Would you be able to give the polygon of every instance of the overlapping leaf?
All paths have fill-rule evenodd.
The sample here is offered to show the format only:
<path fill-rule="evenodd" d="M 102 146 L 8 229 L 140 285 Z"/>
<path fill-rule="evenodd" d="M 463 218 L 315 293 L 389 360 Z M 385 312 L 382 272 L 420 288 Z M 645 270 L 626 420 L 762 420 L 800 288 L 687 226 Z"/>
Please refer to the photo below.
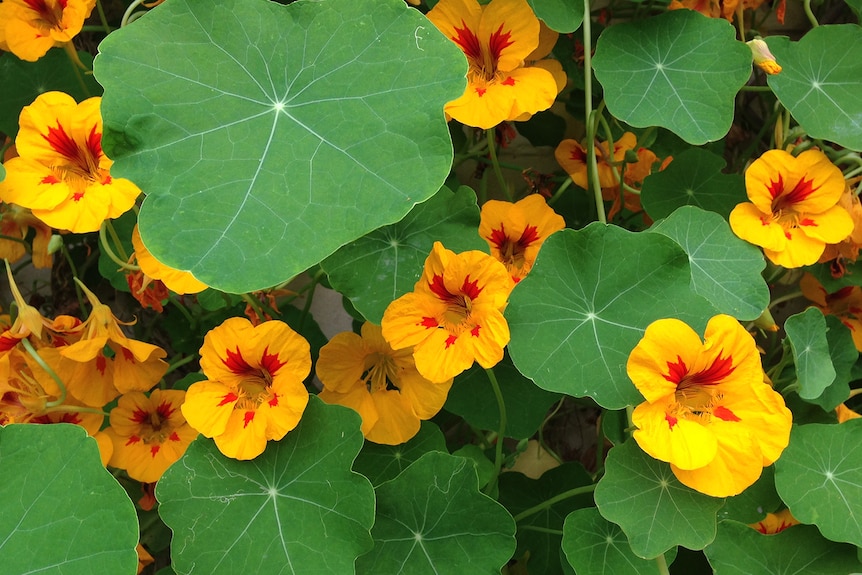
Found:
<path fill-rule="evenodd" d="M 474 190 L 463 186 L 454 193 L 444 186 L 429 200 L 416 206 L 398 223 L 380 228 L 341 248 L 321 264 L 327 272 L 332 287 L 348 297 L 355 308 L 368 320 L 379 325 L 386 307 L 395 299 L 412 290 L 423 271 L 424 262 L 431 251 L 434 241 L 441 241 L 447 248 L 457 252 L 469 250 L 488 250 L 487 243 L 478 236 L 479 214 Z"/>
<path fill-rule="evenodd" d="M 438 190 L 450 168 L 453 153 L 441 107 L 464 91 L 466 63 L 462 52 L 419 13 L 399 0 L 374 0 L 373 4 L 339 0 L 297 2 L 287 6 L 263 0 L 176 0 L 157 7 L 132 25 L 112 33 L 101 43 L 94 74 L 105 87 L 102 111 L 105 127 L 103 146 L 115 162 L 111 172 L 136 182 L 148 194 L 140 213 L 141 238 L 155 256 L 172 267 L 191 271 L 206 284 L 230 292 L 242 292 L 274 285 L 321 261 L 342 245 L 399 219 Z"/>
<path fill-rule="evenodd" d="M 782 103 L 811 137 L 825 139 L 854 150 L 862 150 L 862 104 L 858 96 L 862 87 L 859 63 L 862 59 L 862 29 L 856 24 L 819 26 L 811 30 L 797 42 L 791 42 L 788 37 L 772 36 L 766 39 L 770 49 L 782 67 L 781 74 L 768 76 L 769 85 Z"/>
<path fill-rule="evenodd" d="M 783 506 L 776 490 L 774 478 L 774 466 L 765 467 L 759 479 L 740 494 L 726 498 L 725 504 L 718 513 L 719 520 L 732 520 L 750 524 L 755 523 L 763 519 L 766 513 L 772 513 Z"/>
<path fill-rule="evenodd" d="M 726 20 L 709 18 L 691 10 L 674 10 L 649 19 L 617 24 L 605 29 L 597 43 L 593 66 L 597 78 L 602 85 L 608 109 L 614 116 L 636 127 L 661 126 L 669 129 L 691 144 L 700 144 L 720 139 L 728 132 L 733 117 L 734 97 L 751 74 L 751 54 L 749 49 L 735 38 L 735 31 Z"/>
<path fill-rule="evenodd" d="M 826 322 L 822 313 L 819 309 L 812 307 L 801 313 L 793 315 L 786 320 L 784 327 L 792 349 L 797 378 L 799 383 L 798 395 L 804 399 L 813 399 L 819 397 L 835 378 L 836 373 L 831 360 L 828 342 L 826 336 Z"/>
<path fill-rule="evenodd" d="M 201 437 L 191 444 L 183 459 L 168 470 L 158 484 L 157 491 L 162 519 L 173 530 L 172 563 L 177 574 L 204 572 L 209 575 L 272 572 L 273 565 L 281 565 L 282 572 L 297 575 L 307 574 L 352 573 L 355 558 L 372 547 L 370 529 L 374 519 L 374 496 L 372 486 L 364 477 L 351 471 L 350 466 L 362 444 L 359 415 L 347 408 L 328 405 L 312 396 L 299 425 L 280 441 L 269 443 L 265 452 L 251 461 L 239 461 L 222 456 L 212 440 Z"/>
<path fill-rule="evenodd" d="M 850 330 L 842 322 L 839 318 L 833 315 L 826 315 L 825 319 L 827 328 L 826 335 L 831 362 L 836 374 L 830 385 L 820 395 L 807 401 L 819 405 L 825 412 L 830 412 L 850 397 L 850 382 L 857 379 L 852 372 L 853 368 L 859 358 L 859 353 L 855 346 Z"/>
<path fill-rule="evenodd" d="M 701 549 L 712 541 L 716 532 L 716 515 L 723 503 L 723 499 L 711 497 L 697 492 L 681 484 L 672 473 L 668 464 L 654 459 L 642 451 L 632 439 L 631 440 L 610 450 L 606 463 L 606 473 L 598 484 L 594 495 L 597 506 L 603 517 L 619 525 L 626 534 L 633 551 L 638 557 L 653 558 L 679 544 L 694 550 Z"/>
<path fill-rule="evenodd" d="M 508 512 L 496 502 L 479 492 L 477 476 L 473 463 L 466 459 L 438 452 L 429 452 L 405 469 L 398 477 L 377 487 L 377 514 L 373 531 L 374 549 L 357 560 L 357 574 L 362 575 L 408 573 L 415 575 L 452 575 L 497 573 L 513 554 L 515 547 L 515 524 Z"/>
<path fill-rule="evenodd" d="M 755 320 L 769 304 L 770 290 L 760 274 L 766 265 L 761 250 L 741 240 L 733 234 L 724 218 L 715 213 L 707 212 L 695 207 L 687 206 L 678 209 L 666 219 L 656 224 L 651 230 L 671 238 L 683 247 L 689 257 L 694 291 L 709 301 L 719 312 L 731 315 L 741 320 Z"/>
<path fill-rule="evenodd" d="M 0 575 L 20 575 L 28 572 L 49 575 L 83 575 L 134 574 L 137 562 L 138 525 L 133 504 L 123 489 L 102 465 L 97 445 L 80 426 L 66 424 L 46 425 L 21 424 L 0 427 L 0 494 L 4 508 L 0 516 Z"/>
<path fill-rule="evenodd" d="M 510 354 L 518 370 L 544 389 L 581 397 L 592 396 L 603 408 L 616 409 L 641 402 L 642 398 L 626 375 L 625 367 L 629 354 L 653 320 L 673 316 L 687 322 L 700 332 L 714 311 L 708 302 L 692 291 L 688 257 L 679 245 L 661 234 L 627 232 L 618 227 L 595 223 L 581 230 L 563 230 L 552 235 L 543 245 L 533 269 L 513 290 L 506 312 L 511 331 Z"/>
<path fill-rule="evenodd" d="M 790 443 L 774 466 L 776 470 L 775 481 L 778 492 L 793 514 L 800 522 L 816 524 L 825 537 L 834 541 L 849 542 L 862 547 L 862 419 L 855 419 L 838 425 L 814 424 L 795 426 L 791 433 Z"/>
<path fill-rule="evenodd" d="M 429 451 L 438 451 L 447 453 L 445 438 L 439 428 L 433 423 L 422 420 L 419 432 L 407 442 L 399 445 L 382 445 L 366 441 L 353 466 L 353 470 L 366 476 L 375 487 L 384 482 L 393 479 L 412 463 Z"/>
<path fill-rule="evenodd" d="M 580 0 L 528 0 L 530 5 L 537 17 L 541 19 L 550 29 L 563 33 L 571 33 L 578 29 L 583 20 L 584 12 L 583 2 Z"/>

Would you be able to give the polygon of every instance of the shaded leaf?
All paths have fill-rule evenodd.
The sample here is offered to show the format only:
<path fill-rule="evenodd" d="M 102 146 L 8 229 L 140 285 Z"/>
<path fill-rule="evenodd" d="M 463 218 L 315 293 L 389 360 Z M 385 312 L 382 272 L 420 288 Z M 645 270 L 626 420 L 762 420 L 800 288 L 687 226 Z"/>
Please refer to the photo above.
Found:
<path fill-rule="evenodd" d="M 542 20 L 550 28 L 558 32 L 565 33 L 573 32 L 579 28 L 582 22 L 584 14 L 584 8 L 582 0 L 528 0 L 528 1 L 536 16 Z"/>
<path fill-rule="evenodd" d="M 611 449 L 606 460 L 606 473 L 599 482 L 594 495 L 597 506 L 603 517 L 619 525 L 626 534 L 633 551 L 638 557 L 653 558 L 678 544 L 693 550 L 702 549 L 714 539 L 716 530 L 716 516 L 724 501 L 697 492 L 681 484 L 672 473 L 669 464 L 653 459 L 643 451 L 631 440 Z"/>
<path fill-rule="evenodd" d="M 658 318 L 677 317 L 700 331 L 714 311 L 708 302 L 690 290 L 691 278 L 688 258 L 678 244 L 661 234 L 632 233 L 615 226 L 594 223 L 581 230 L 565 230 L 555 233 L 546 240 L 529 275 L 514 288 L 505 312 L 511 332 L 509 351 L 517 369 L 544 389 L 581 397 L 590 396 L 607 409 L 618 409 L 641 402 L 642 398 L 625 373 L 627 358 L 649 324 Z"/>
<path fill-rule="evenodd" d="M 172 565 L 179 575 L 198 571 L 213 575 L 270 572 L 273 565 L 282 565 L 285 573 L 306 574 L 353 573 L 354 558 L 372 547 L 369 531 L 374 520 L 374 498 L 372 486 L 364 477 L 350 471 L 350 466 L 361 446 L 360 417 L 345 407 L 327 405 L 312 396 L 299 425 L 278 442 L 269 442 L 264 453 L 251 461 L 239 461 L 222 456 L 211 439 L 200 437 L 192 443 L 183 458 L 166 472 L 157 485 L 160 515 L 174 533 L 172 545 Z"/>
<path fill-rule="evenodd" d="M 740 494 L 726 498 L 725 503 L 717 515 L 720 521 L 728 519 L 748 524 L 755 523 L 763 519 L 766 513 L 772 513 L 782 507 L 781 500 L 775 488 L 774 473 L 774 466 L 764 467 L 760 478 Z"/>
<path fill-rule="evenodd" d="M 112 174 L 134 180 L 148 195 L 141 208 L 139 224 L 144 243 L 161 262 L 190 272 L 213 288 L 239 293 L 269 287 L 300 273 L 347 243 L 378 227 L 395 222 L 438 190 L 451 167 L 452 151 L 442 107 L 464 91 L 465 55 L 421 14 L 400 0 L 375 0 L 373 8 L 347 0 L 325 0 L 284 5 L 260 0 L 175 0 L 158 7 L 131 25 L 112 33 L 101 43 L 94 74 L 105 87 L 103 145 L 114 162 Z"/>
<path fill-rule="evenodd" d="M 480 493 L 474 465 L 467 459 L 438 452 L 429 452 L 408 467 L 397 478 L 377 486 L 377 517 L 372 533 L 375 544 L 372 551 L 357 560 L 357 574 L 381 575 L 398 573 L 447 575 L 480 574 L 499 574 L 501 568 L 513 554 L 515 546 L 515 524 L 508 512 L 495 501 Z"/>
<path fill-rule="evenodd" d="M 424 263 L 431 251 L 435 241 L 441 241 L 447 248 L 457 252 L 472 250 L 488 251 L 488 244 L 478 235 L 479 213 L 475 193 L 472 189 L 462 186 L 454 193 L 444 186 L 429 200 L 416 206 L 399 222 L 378 229 L 341 248 L 321 264 L 328 275 L 332 287 L 349 298 L 354 307 L 369 321 L 379 325 L 386 307 L 395 299 L 413 290 L 415 284 L 422 275 Z"/>
<path fill-rule="evenodd" d="M 789 445 L 775 464 L 775 483 L 779 494 L 796 518 L 803 523 L 816 525 L 825 537 L 834 541 L 849 542 L 862 547 L 862 419 L 854 419 L 841 424 L 814 424 L 795 426 L 792 431 Z"/>
<path fill-rule="evenodd" d="M 701 144 L 722 138 L 729 130 L 732 121 L 735 95 L 751 75 L 751 53 L 749 48 L 736 40 L 734 28 L 724 19 L 712 19 L 692 10 L 674 10 L 646 19 L 614 25 L 605 29 L 597 42 L 593 66 L 597 78 L 602 85 L 609 113 L 634 127 L 662 126 L 669 129 L 691 144 Z"/>
<path fill-rule="evenodd" d="M 0 524 L 0 575 L 20 575 L 26 573 L 53 575 L 109 575 L 134 574 L 137 563 L 138 523 L 133 504 L 123 489 L 102 465 L 96 442 L 79 426 L 67 424 L 38 425 L 34 424 L 13 424 L 0 428 L 0 495 L 3 503 Z"/>
<path fill-rule="evenodd" d="M 444 436 L 436 425 L 428 421 L 422 421 L 419 432 L 406 443 L 394 446 L 377 444 L 366 441 L 362 449 L 354 462 L 353 469 L 367 477 L 375 487 L 386 481 L 393 479 L 408 466 L 429 451 L 437 451 L 448 453 Z"/>
<path fill-rule="evenodd" d="M 819 309 L 812 307 L 803 312 L 793 315 L 786 320 L 784 327 L 792 349 L 797 378 L 799 383 L 799 396 L 804 399 L 813 399 L 819 397 L 835 378 L 836 373 L 831 361 L 828 342 L 826 336 L 826 322 L 822 313 Z"/>
<path fill-rule="evenodd" d="M 850 382 L 857 378 L 852 374 L 852 370 L 858 359 L 859 353 L 855 346 L 850 330 L 835 316 L 828 314 L 825 318 L 827 327 L 826 336 L 829 347 L 830 359 L 836 374 L 831 384 L 817 397 L 808 401 L 817 404 L 825 411 L 830 412 L 850 397 Z"/>

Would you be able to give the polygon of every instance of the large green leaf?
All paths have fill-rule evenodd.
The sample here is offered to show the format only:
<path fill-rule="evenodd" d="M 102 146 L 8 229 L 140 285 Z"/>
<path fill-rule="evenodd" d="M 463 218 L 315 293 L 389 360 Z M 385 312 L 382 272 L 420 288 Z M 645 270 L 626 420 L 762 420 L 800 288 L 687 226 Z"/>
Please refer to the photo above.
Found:
<path fill-rule="evenodd" d="M 798 395 L 804 399 L 813 399 L 819 397 L 823 392 L 835 379 L 836 373 L 832 363 L 826 333 L 826 321 L 821 311 L 812 306 L 803 312 L 793 315 L 786 320 L 784 327 L 791 346 L 799 386 Z"/>
<path fill-rule="evenodd" d="M 374 549 L 357 560 L 357 573 L 361 575 L 385 575 L 390 574 L 431 575 L 498 574 L 515 550 L 515 524 L 508 512 L 496 502 L 479 492 L 477 475 L 473 463 L 467 459 L 438 452 L 429 452 L 405 469 L 398 477 L 377 487 L 377 517 L 372 533 L 375 542 Z"/>
<path fill-rule="evenodd" d="M 530 274 L 514 288 L 506 312 L 511 331 L 510 353 L 516 367 L 543 389 L 579 396 L 591 396 L 604 408 L 615 409 L 642 402 L 642 398 L 627 377 L 625 367 L 629 354 L 652 321 L 660 318 L 675 317 L 687 322 L 697 331 L 701 331 L 707 320 L 715 312 L 708 302 L 692 291 L 688 257 L 677 243 L 660 234 L 628 232 L 618 227 L 595 223 L 581 230 L 565 230 L 555 233 L 546 240 Z"/>
<path fill-rule="evenodd" d="M 817 398 L 805 400 L 820 406 L 825 412 L 831 412 L 840 404 L 849 399 L 851 390 L 849 383 L 856 378 L 852 372 L 853 368 L 859 358 L 859 353 L 855 346 L 850 330 L 839 318 L 833 315 L 827 315 L 825 318 L 827 327 L 826 336 L 829 348 L 830 359 L 836 374 L 832 382 Z"/>
<path fill-rule="evenodd" d="M 281 573 L 321 575 L 335 573 L 352 574 L 355 558 L 372 547 L 370 529 L 374 519 L 374 496 L 372 486 L 364 477 L 349 469 L 362 444 L 359 415 L 345 407 L 328 405 L 312 395 L 299 425 L 280 441 L 269 443 L 264 453 L 251 461 L 239 461 L 222 456 L 212 440 L 201 437 L 191 444 L 181 462 L 169 468 L 157 485 L 161 519 L 173 530 L 172 565 L 178 574 L 203 572 L 209 575 L 247 573 L 270 573 L 277 564 Z"/>
<path fill-rule="evenodd" d="M 766 40 L 777 61 L 783 68 L 781 73 L 768 76 L 768 84 L 782 103 L 811 137 L 825 139 L 855 150 L 862 150 L 862 103 L 858 96 L 862 87 L 862 29 L 854 24 L 821 26 L 811 30 L 797 42 L 792 42 L 786 37 L 771 36 Z"/>
<path fill-rule="evenodd" d="M 353 469 L 367 477 L 375 487 L 384 482 L 395 478 L 408 466 L 429 451 L 438 451 L 447 453 L 445 437 L 436 425 L 428 421 L 422 421 L 419 432 L 407 442 L 399 445 L 383 445 L 366 441 L 354 463 Z"/>
<path fill-rule="evenodd" d="M 537 17 L 544 21 L 547 26 L 553 30 L 563 33 L 571 33 L 578 29 L 583 20 L 584 14 L 584 6 L 582 0 L 527 0 Z"/>
<path fill-rule="evenodd" d="M 466 65 L 463 53 L 421 14 L 401 1 L 302 0 L 286 6 L 264 0 L 172 0 L 153 10 L 132 25 L 110 34 L 101 44 L 94 71 L 106 90 L 102 106 L 105 150 L 115 162 L 111 173 L 134 180 L 147 195 L 139 216 L 142 239 L 156 258 L 178 269 L 189 270 L 208 285 L 230 292 L 242 292 L 274 285 L 317 263 L 342 245 L 402 217 L 437 191 L 451 167 L 452 151 L 442 107 L 464 91 Z"/>
<path fill-rule="evenodd" d="M 721 157 L 701 148 L 691 148 L 675 156 L 672 162 L 662 171 L 652 174 L 644 180 L 641 196 L 644 208 L 651 217 L 656 220 L 667 217 L 676 209 L 682 206 L 691 205 L 718 213 L 727 218 L 734 207 L 739 203 L 747 201 L 744 179 L 740 174 L 723 174 L 726 163 Z"/>
<path fill-rule="evenodd" d="M 137 563 L 138 524 L 133 504 L 119 484 L 102 466 L 98 446 L 81 427 L 67 424 L 42 425 L 19 424 L 0 427 L 0 500 L 4 501 L 0 521 L 0 575 L 42 574 L 47 575 L 134 575 Z"/>
<path fill-rule="evenodd" d="M 691 144 L 701 144 L 722 138 L 729 130 L 733 116 L 735 95 L 751 75 L 751 53 L 749 48 L 736 40 L 734 28 L 724 19 L 713 19 L 691 10 L 674 10 L 651 18 L 614 25 L 605 29 L 597 42 L 593 66 L 597 78 L 602 85 L 608 109 L 612 115 L 635 127 L 661 126 L 669 129 Z"/>
<path fill-rule="evenodd" d="M 693 290 L 709 301 L 719 312 L 731 315 L 741 320 L 755 320 L 768 305 L 770 296 L 769 289 L 761 275 L 766 264 L 762 252 L 756 247 L 736 237 L 725 220 L 720 215 L 691 206 L 686 206 L 678 209 L 666 219 L 656 224 L 651 230 L 671 238 L 683 247 L 690 259 Z"/>
<path fill-rule="evenodd" d="M 457 252 L 469 250 L 488 250 L 488 244 L 478 235 L 479 215 L 475 192 L 467 187 L 461 187 L 454 193 L 444 186 L 429 200 L 416 206 L 400 222 L 380 228 L 341 248 L 322 263 L 333 288 L 348 297 L 355 308 L 369 321 L 379 325 L 386 307 L 394 300 L 412 290 L 423 271 L 424 262 L 430 253 L 435 241 L 441 241 L 447 248 Z"/>
<path fill-rule="evenodd" d="M 724 575 L 786 575 L 790 574 L 819 575 L 844 575 L 862 572 L 862 565 L 857 558 L 857 551 L 853 546 L 833 542 L 823 538 L 815 527 L 804 525 L 794 526 L 774 535 L 764 535 L 747 525 L 731 521 L 724 521 L 719 524 L 716 539 L 704 551 L 715 572 Z"/>
<path fill-rule="evenodd" d="M 570 564 L 580 573 L 587 573 L 591 575 L 639 575 L 656 572 L 658 568 L 654 559 L 644 559 L 634 554 L 625 535 L 618 526 L 604 519 L 595 507 L 591 507 L 574 511 L 566 517 L 563 532 L 562 548 Z M 675 556 L 675 548 L 666 555 Z"/>
<path fill-rule="evenodd" d="M 619 525 L 626 534 L 633 551 L 638 557 L 653 558 L 678 544 L 694 550 L 702 549 L 714 539 L 716 530 L 716 516 L 724 501 L 697 492 L 681 484 L 673 474 L 668 464 L 654 459 L 642 451 L 632 439 L 631 440 L 610 450 L 606 463 L 606 473 L 598 484 L 594 495 L 597 506 L 603 517 Z"/>
<path fill-rule="evenodd" d="M 814 424 L 795 426 L 791 433 L 790 443 L 776 463 L 775 481 L 778 492 L 793 514 L 800 522 L 816 524 L 826 538 L 836 541 L 849 542 L 862 547 L 862 457 L 862 419 L 854 419 L 841 424 L 832 425 Z"/>

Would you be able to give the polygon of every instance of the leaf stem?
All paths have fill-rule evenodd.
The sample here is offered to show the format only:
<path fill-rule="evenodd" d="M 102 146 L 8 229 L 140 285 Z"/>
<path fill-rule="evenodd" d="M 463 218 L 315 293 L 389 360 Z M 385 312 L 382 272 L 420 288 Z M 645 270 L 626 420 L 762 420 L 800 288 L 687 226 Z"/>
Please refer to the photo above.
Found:
<path fill-rule="evenodd" d="M 507 416 L 505 402 L 495 374 L 492 368 L 487 368 L 485 371 L 489 379 L 497 401 L 500 418 L 500 424 L 495 447 L 494 473 L 483 491 L 486 495 L 492 493 L 496 488 L 497 482 L 502 468 L 503 460 L 502 452 L 507 422 Z"/>
<path fill-rule="evenodd" d="M 20 340 L 22 345 L 28 353 L 39 365 L 55 382 L 58 386 L 60 390 L 60 394 L 57 400 L 46 403 L 46 407 L 51 408 L 62 404 L 66 401 L 67 391 L 62 379 L 56 373 L 38 353 L 26 337 Z"/>
<path fill-rule="evenodd" d="M 561 197 L 564 191 L 570 187 L 573 182 L 571 177 L 569 175 L 561 185 L 550 199 L 548 199 L 547 204 L 551 206 Z"/>
<path fill-rule="evenodd" d="M 666 559 L 664 554 L 659 554 L 655 559 L 657 566 L 659 575 L 669 575 L 669 571 Z"/>
<path fill-rule="evenodd" d="M 106 231 L 110 225 L 109 220 L 105 220 L 100 227 L 99 232 L 99 237 L 101 246 L 105 254 L 116 264 L 123 270 L 133 271 L 139 271 L 141 267 L 128 263 L 128 257 L 125 262 L 118 256 L 116 254 L 110 246 L 106 233 Z M 117 241 L 117 245 L 121 247 L 115 232 L 111 226 L 110 230 Z"/>
<path fill-rule="evenodd" d="M 504 193 L 507 200 L 511 202 L 512 200 L 512 193 L 502 173 L 500 164 L 497 155 L 495 137 L 495 128 L 490 128 L 486 130 L 486 136 L 490 158 L 496 176 L 502 192 Z"/>
<path fill-rule="evenodd" d="M 813 13 L 811 6 L 811 0 L 804 0 L 803 5 L 804 10 L 805 14 L 812 26 L 816 28 L 819 24 L 816 18 Z"/>
<path fill-rule="evenodd" d="M 100 21 L 106 34 L 110 34 L 112 30 L 109 24 L 108 24 L 107 20 L 102 4 L 102 0 L 97 0 L 96 5 L 99 15 Z"/>
<path fill-rule="evenodd" d="M 555 504 L 564 500 L 581 495 L 590 493 L 594 491 L 596 486 L 595 484 L 592 484 L 575 488 L 563 492 L 521 512 L 514 516 L 515 523 L 517 523 L 527 518 L 553 506 Z"/>
<path fill-rule="evenodd" d="M 588 184 L 595 196 L 597 217 L 601 223 L 607 223 L 603 200 L 599 183 L 595 145 L 595 137 L 597 129 L 596 114 L 592 106 L 592 89 L 591 56 L 592 47 L 591 36 L 591 21 L 590 0 L 584 0 L 584 17 L 582 26 L 584 51 L 584 68 L 585 116 L 587 120 L 586 131 Z"/>

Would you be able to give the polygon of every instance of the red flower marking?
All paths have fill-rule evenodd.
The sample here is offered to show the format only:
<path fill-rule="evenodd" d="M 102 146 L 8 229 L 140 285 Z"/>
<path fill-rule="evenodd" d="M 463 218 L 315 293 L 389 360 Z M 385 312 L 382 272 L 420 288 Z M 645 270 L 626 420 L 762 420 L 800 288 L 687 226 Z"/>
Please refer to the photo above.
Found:
<path fill-rule="evenodd" d="M 43 178 L 40 181 L 41 184 L 49 184 L 51 185 L 55 184 L 60 183 L 60 180 L 58 179 L 53 175 L 48 175 Z"/>
<path fill-rule="evenodd" d="M 133 413 L 131 419 L 134 422 L 140 424 L 148 420 L 149 416 L 148 412 L 142 409 L 136 409 Z"/>
<path fill-rule="evenodd" d="M 160 403 L 156 410 L 159 417 L 164 420 L 169 418 L 177 410 L 169 402 L 165 401 L 165 402 Z"/>
<path fill-rule="evenodd" d="M 223 364 L 232 372 L 239 375 L 246 374 L 255 370 L 244 360 L 244 359 L 237 345 L 235 353 L 228 349 L 226 351 L 227 359 L 222 360 Z"/>
<path fill-rule="evenodd" d="M 130 362 L 134 362 L 135 360 L 134 354 L 128 349 L 123 347 L 121 347 L 122 355 L 125 360 Z"/>
<path fill-rule="evenodd" d="M 783 191 L 784 187 L 783 178 L 779 172 L 777 182 L 770 181 L 770 183 L 767 188 L 770 194 L 770 196 L 774 201 Z"/>
<path fill-rule="evenodd" d="M 803 218 L 798 222 L 800 226 L 804 226 L 817 227 L 818 225 L 815 221 L 809 218 Z"/>
<path fill-rule="evenodd" d="M 471 282 L 469 280 L 469 273 L 465 278 L 461 288 L 461 292 L 472 300 L 477 298 L 483 290 L 483 288 L 478 287 L 478 280 Z"/>
<path fill-rule="evenodd" d="M 469 59 L 478 60 L 481 58 L 481 51 L 478 38 L 469 28 L 462 18 L 461 24 L 463 28 L 454 27 L 457 36 L 451 38 L 462 50 Z"/>
<path fill-rule="evenodd" d="M 497 30 L 498 31 L 492 33 L 489 38 L 489 48 L 492 58 L 494 67 L 496 70 L 496 65 L 504 49 L 513 44 L 510 31 L 503 32 L 503 26 L 506 24 L 501 24 Z"/>
<path fill-rule="evenodd" d="M 523 248 L 527 248 L 533 243 L 539 240 L 539 237 L 536 226 L 529 226 L 529 225 L 525 227 L 524 231 L 519 239 L 517 243 Z"/>
<path fill-rule="evenodd" d="M 439 326 L 438 322 L 433 317 L 427 317 L 423 316 L 421 323 L 416 325 L 421 325 L 427 328 L 434 328 Z"/>
<path fill-rule="evenodd" d="M 479 331 L 481 326 L 477 325 L 471 329 L 471 335 L 474 337 L 478 337 L 479 335 Z"/>
<path fill-rule="evenodd" d="M 736 422 L 741 421 L 739 417 L 734 414 L 731 410 L 723 406 L 718 406 L 713 409 L 713 415 L 724 421 Z"/>
<path fill-rule="evenodd" d="M 272 398 L 268 401 L 268 404 L 272 407 L 277 407 L 279 402 L 278 401 L 278 394 L 274 393 Z"/>
<path fill-rule="evenodd" d="M 107 366 L 107 361 L 103 354 L 100 352 L 96 359 L 96 367 L 103 377 Z"/>
<path fill-rule="evenodd" d="M 221 401 L 217 405 L 218 408 L 227 404 L 236 402 L 238 399 L 238 395 L 232 392 L 230 392 L 224 396 Z"/>
<path fill-rule="evenodd" d="M 181 440 L 176 431 L 172 432 L 168 439 L 171 441 L 177 442 Z"/>
<path fill-rule="evenodd" d="M 493 229 L 489 240 L 498 250 L 502 251 L 504 245 L 508 242 L 508 238 L 505 232 L 504 224 L 501 221 L 500 229 Z"/>
<path fill-rule="evenodd" d="M 286 365 L 286 361 L 283 362 L 279 360 L 278 354 L 268 354 L 268 345 L 264 350 L 260 363 L 261 367 L 267 371 L 273 377 L 282 366 Z"/>
<path fill-rule="evenodd" d="M 714 385 L 720 383 L 735 370 L 732 360 L 732 355 L 725 358 L 718 357 L 708 368 L 697 373 L 691 374 L 688 373 L 688 368 L 681 357 L 677 355 L 677 362 L 667 362 L 669 373 L 662 376 L 668 381 L 676 384 L 678 388 L 685 388 L 697 385 Z"/>
<path fill-rule="evenodd" d="M 131 435 L 133 436 L 130 436 L 125 445 L 128 446 L 128 445 L 132 445 L 141 441 L 141 438 L 135 435 Z"/>
<path fill-rule="evenodd" d="M 253 411 L 246 411 L 244 415 L 244 419 L 243 428 L 245 428 L 253 421 L 256 412 L 252 410 Z"/>
<path fill-rule="evenodd" d="M 11 337 L 0 336 L 0 352 L 5 352 L 11 350 L 21 341 L 17 338 Z"/>
<path fill-rule="evenodd" d="M 151 457 L 155 458 L 159 451 L 161 447 L 160 445 L 156 444 L 155 445 L 151 445 L 150 449 L 151 453 Z"/>
<path fill-rule="evenodd" d="M 579 146 L 575 146 L 570 153 L 570 160 L 577 161 L 582 163 L 586 163 L 587 156 L 585 150 L 581 149 Z"/>
<path fill-rule="evenodd" d="M 500 83 L 503 85 L 509 86 L 513 86 L 515 85 L 515 81 L 513 77 L 509 76 L 507 76 L 507 78 Z"/>
<path fill-rule="evenodd" d="M 805 199 L 818 189 L 813 186 L 813 180 L 806 180 L 804 177 L 800 179 L 791 191 L 784 193 L 783 180 L 780 174 L 778 182 L 771 184 L 769 188 L 770 193 L 773 199 L 772 208 L 774 212 L 789 208 Z M 774 195 L 777 190 L 778 196 Z"/>
<path fill-rule="evenodd" d="M 484 88 L 477 87 L 475 90 L 477 94 L 480 98 L 483 97 L 487 90 Z"/>
<path fill-rule="evenodd" d="M 665 418 L 669 426 L 669 429 L 673 429 L 674 427 L 678 422 L 678 418 L 666 412 L 665 417 Z"/>
<path fill-rule="evenodd" d="M 445 341 L 445 349 L 447 349 L 457 341 L 457 337 L 453 335 L 449 335 Z"/>
<path fill-rule="evenodd" d="M 73 201 L 77 202 L 84 198 L 85 193 L 83 192 L 75 192 L 72 197 Z"/>
<path fill-rule="evenodd" d="M 455 296 L 449 292 L 445 286 L 442 275 L 434 275 L 431 282 L 429 284 L 429 289 L 440 299 L 444 301 L 449 302 L 454 299 Z"/>
<path fill-rule="evenodd" d="M 673 363 L 671 362 L 667 362 L 669 372 L 668 375 L 663 375 L 663 378 L 672 383 L 679 384 L 688 373 L 688 369 L 683 360 L 680 356 L 677 356 L 677 362 Z"/>

